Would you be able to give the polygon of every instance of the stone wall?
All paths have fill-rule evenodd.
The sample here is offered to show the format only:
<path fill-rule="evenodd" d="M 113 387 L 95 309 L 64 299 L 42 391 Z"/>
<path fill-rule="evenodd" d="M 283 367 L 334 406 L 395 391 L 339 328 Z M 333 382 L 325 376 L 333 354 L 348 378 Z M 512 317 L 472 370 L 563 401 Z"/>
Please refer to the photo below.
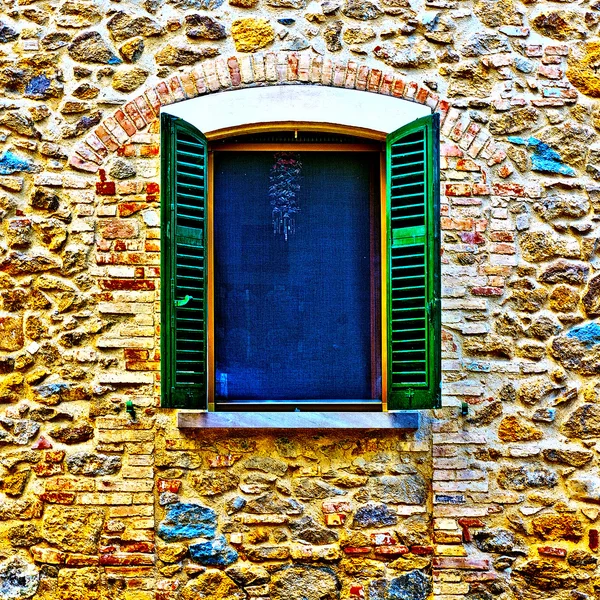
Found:
<path fill-rule="evenodd" d="M 0 83 L 5 98 L 0 109 L 0 210 L 2 233 L 0 263 L 0 599 L 185 600 L 208 598 L 420 600 L 431 594 L 438 600 L 593 599 L 600 595 L 600 579 L 596 576 L 600 492 L 595 444 L 600 436 L 600 277 L 596 274 L 597 216 L 600 206 L 600 147 L 598 143 L 598 6 L 492 0 L 411 2 L 407 0 L 304 2 L 300 0 L 147 0 L 143 3 L 22 0 L 8 5 L 0 27 Z M 443 341 L 444 409 L 423 413 L 424 426 L 414 434 L 351 431 L 277 434 L 257 431 L 245 436 L 177 430 L 175 411 L 159 409 L 159 147 L 157 116 L 160 106 L 202 94 L 251 85 L 336 85 L 400 97 L 431 106 L 442 119 Z"/>

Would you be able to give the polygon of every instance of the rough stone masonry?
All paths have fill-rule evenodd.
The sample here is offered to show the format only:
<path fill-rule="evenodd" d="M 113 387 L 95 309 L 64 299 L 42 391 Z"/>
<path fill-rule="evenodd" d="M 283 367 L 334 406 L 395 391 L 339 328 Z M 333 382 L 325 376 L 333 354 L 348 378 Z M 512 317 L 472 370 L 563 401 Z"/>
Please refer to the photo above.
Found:
<path fill-rule="evenodd" d="M 5 0 L 0 25 L 0 230 L 0 600 L 339 600 L 592 600 L 600 597 L 598 564 L 600 488 L 597 442 L 600 437 L 600 281 L 597 250 L 600 203 L 600 3 L 505 0 L 227 0 L 109 1 Z M 355 432 L 212 434 L 177 430 L 175 411 L 159 408 L 159 147 L 157 115 L 161 106 L 200 95 L 256 85 L 315 85 L 347 87 L 423 103 L 440 113 L 442 124 L 443 335 L 444 409 L 423 413 L 424 426 L 416 433 Z M 135 407 L 135 422 L 124 409 L 129 399 Z"/>

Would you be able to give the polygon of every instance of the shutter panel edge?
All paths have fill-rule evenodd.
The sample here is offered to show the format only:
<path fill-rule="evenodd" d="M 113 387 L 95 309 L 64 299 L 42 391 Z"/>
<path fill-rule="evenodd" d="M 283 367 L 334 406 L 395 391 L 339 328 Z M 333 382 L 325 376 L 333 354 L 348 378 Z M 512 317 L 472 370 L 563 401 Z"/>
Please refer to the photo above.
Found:
<path fill-rule="evenodd" d="M 201 207 L 206 208 L 207 143 L 201 132 L 181 119 L 162 112 L 161 117 L 161 333 L 161 406 L 167 408 L 207 409 L 207 370 L 206 359 L 207 355 L 206 332 L 206 269 L 204 265 L 200 287 L 202 296 L 200 314 L 204 326 L 194 328 L 196 332 L 201 333 L 204 364 L 203 370 L 198 368 L 197 373 L 204 376 L 200 384 L 193 385 L 178 382 L 177 367 L 181 357 L 177 350 L 177 331 L 176 322 L 180 308 L 191 301 L 176 290 L 178 273 L 177 246 L 189 236 L 192 245 L 198 245 L 198 239 L 203 250 L 200 255 L 205 264 L 206 232 L 205 222 L 200 222 L 200 227 L 195 230 L 178 224 L 178 212 L 177 165 L 178 142 L 184 136 L 191 137 L 203 151 L 202 165 L 196 165 L 204 180 L 204 187 L 199 196 Z M 181 278 L 181 265 L 179 265 L 179 273 Z M 197 310 L 193 316 L 199 316 Z"/>
<path fill-rule="evenodd" d="M 387 354 L 388 400 L 388 410 L 423 409 L 439 407 L 441 402 L 441 328 L 440 277 L 440 224 L 439 169 L 439 115 L 435 113 L 414 121 L 388 135 L 386 142 L 386 202 L 387 230 L 386 234 L 387 270 Z M 394 358 L 394 348 L 401 347 L 400 334 L 410 335 L 407 330 L 393 334 L 393 306 L 397 307 L 397 313 L 415 314 L 402 306 L 397 294 L 393 300 L 394 291 L 404 293 L 402 289 L 393 289 L 393 268 L 397 270 L 411 259 L 402 257 L 418 254 L 407 249 L 417 247 L 423 244 L 424 272 L 422 277 L 425 287 L 422 309 L 426 324 L 426 339 L 424 343 L 426 382 L 410 381 L 410 377 L 419 378 L 418 374 L 413 375 L 408 371 L 398 371 L 399 366 Z M 418 132 L 422 132 L 425 155 L 423 161 L 424 204 L 423 225 L 410 217 L 411 211 L 411 192 L 415 191 L 415 177 L 419 177 L 421 173 L 409 141 L 418 138 Z M 393 212 L 400 213 L 396 221 L 406 220 L 408 227 L 393 227 Z M 407 175 L 400 167 L 413 164 L 416 174 Z M 404 193 L 404 206 L 393 205 L 394 200 Z M 403 154 L 393 152 L 401 147 L 403 139 L 407 151 Z M 414 357 L 419 358 L 417 351 L 411 351 Z"/>

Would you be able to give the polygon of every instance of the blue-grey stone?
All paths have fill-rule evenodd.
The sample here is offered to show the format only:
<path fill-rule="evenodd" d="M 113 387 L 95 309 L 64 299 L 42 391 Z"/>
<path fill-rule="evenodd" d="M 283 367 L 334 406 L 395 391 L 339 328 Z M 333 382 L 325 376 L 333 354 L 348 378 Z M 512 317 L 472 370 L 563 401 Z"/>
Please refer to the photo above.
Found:
<path fill-rule="evenodd" d="M 5 43 L 13 41 L 19 37 L 19 33 L 4 22 L 0 22 L 0 43 Z"/>
<path fill-rule="evenodd" d="M 298 35 L 285 40 L 284 44 L 282 47 L 283 50 L 296 51 L 300 51 L 310 47 L 310 44 L 307 39 L 303 36 Z"/>
<path fill-rule="evenodd" d="M 247 501 L 243 497 L 237 496 L 227 501 L 226 508 L 227 514 L 233 514 L 239 512 L 245 506 Z"/>
<path fill-rule="evenodd" d="M 514 61 L 515 67 L 518 71 L 525 73 L 531 73 L 535 69 L 533 61 L 528 60 L 522 57 L 517 56 Z"/>
<path fill-rule="evenodd" d="M 397 513 L 384 504 L 374 504 L 370 503 L 357 509 L 354 516 L 353 523 L 354 528 L 380 527 L 397 524 L 398 519 Z"/>
<path fill-rule="evenodd" d="M 386 600 L 386 593 L 388 586 L 388 581 L 385 579 L 377 579 L 369 582 L 368 589 L 368 596 L 369 600 Z"/>
<path fill-rule="evenodd" d="M 549 145 L 534 137 L 526 139 L 516 136 L 511 136 L 507 138 L 509 142 L 519 145 L 523 145 L 533 149 L 533 153 L 531 157 L 532 163 L 532 170 L 542 172 L 560 174 L 573 177 L 576 175 L 575 170 L 562 162 L 562 158 L 559 153 L 552 149 Z"/>
<path fill-rule="evenodd" d="M 442 495 L 436 494 L 434 500 L 436 504 L 462 504 L 466 503 L 466 499 L 464 495 L 461 494 L 457 495 Z"/>
<path fill-rule="evenodd" d="M 389 587 L 387 591 L 386 600 L 426 600 L 431 592 L 431 581 L 429 577 L 419 570 L 415 570 L 391 580 Z"/>
<path fill-rule="evenodd" d="M 289 18 L 281 18 L 283 19 L 278 19 L 278 23 L 284 25 L 284 26 L 288 26 L 293 24 L 295 23 L 295 19 Z"/>
<path fill-rule="evenodd" d="M 40 169 L 31 162 L 25 159 L 20 157 L 8 149 L 0 159 L 0 175 L 9 175 L 18 172 L 38 172 Z"/>
<path fill-rule="evenodd" d="M 428 486 L 421 474 L 415 473 L 413 474 L 394 476 L 383 476 L 370 479 L 368 487 L 372 497 L 386 504 L 425 504 L 427 497 Z"/>
<path fill-rule="evenodd" d="M 20 600 L 33 597 L 37 591 L 39 583 L 39 571 L 32 563 L 25 561 L 21 556 L 14 556 L 0 563 L 0 600 Z"/>
<path fill-rule="evenodd" d="M 511 52 L 512 49 L 507 37 L 492 31 L 484 31 L 477 31 L 473 36 L 467 39 L 466 43 L 462 47 L 461 52 L 464 56 L 473 57 L 504 52 Z"/>
<path fill-rule="evenodd" d="M 44 75 L 40 75 L 30 79 L 26 86 L 25 91 L 26 96 L 38 96 L 43 97 L 47 91 L 50 87 L 51 83 L 50 79 Z"/>
<path fill-rule="evenodd" d="M 189 548 L 190 554 L 193 560 L 203 565 L 210 566 L 226 566 L 231 564 L 237 560 L 238 554 L 232 547 L 228 545 L 224 536 L 221 535 L 213 540 L 202 543 L 192 544 Z"/>
<path fill-rule="evenodd" d="M 67 390 L 72 386 L 68 383 L 64 382 L 58 382 L 56 383 L 47 384 L 34 387 L 34 391 L 42 398 L 48 398 L 54 395 L 60 395 L 63 391 Z"/>
<path fill-rule="evenodd" d="M 463 365 L 468 371 L 477 372 L 491 372 L 491 364 L 488 362 L 469 360 L 463 361 Z"/>
<path fill-rule="evenodd" d="M 566 337 L 576 339 L 585 345 L 589 349 L 595 345 L 600 343 L 600 325 L 595 322 L 591 322 L 581 327 L 576 327 L 567 333 Z"/>
<path fill-rule="evenodd" d="M 159 524 L 158 531 L 158 535 L 166 541 L 174 541 L 204 537 L 212 538 L 215 534 L 217 521 L 217 516 L 214 510 L 201 504 L 188 502 L 178 502 L 173 504 L 167 509 L 165 519 Z"/>

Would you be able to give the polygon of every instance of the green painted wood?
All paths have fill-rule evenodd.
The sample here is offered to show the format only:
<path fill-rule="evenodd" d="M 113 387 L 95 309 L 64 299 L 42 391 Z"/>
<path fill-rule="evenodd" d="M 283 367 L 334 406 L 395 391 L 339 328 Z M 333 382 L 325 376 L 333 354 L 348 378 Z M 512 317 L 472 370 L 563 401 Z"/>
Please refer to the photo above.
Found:
<path fill-rule="evenodd" d="M 387 166 L 386 172 L 388 239 L 387 257 L 388 265 L 388 406 L 390 410 L 432 408 L 440 405 L 441 347 L 440 287 L 439 172 L 439 115 L 431 115 L 417 120 L 389 135 L 386 142 Z"/>
<path fill-rule="evenodd" d="M 207 409 L 207 375 L 206 304 L 205 227 L 207 143 L 202 133 L 182 120 L 164 113 L 161 117 L 161 338 L 161 375 L 162 407 Z"/>

